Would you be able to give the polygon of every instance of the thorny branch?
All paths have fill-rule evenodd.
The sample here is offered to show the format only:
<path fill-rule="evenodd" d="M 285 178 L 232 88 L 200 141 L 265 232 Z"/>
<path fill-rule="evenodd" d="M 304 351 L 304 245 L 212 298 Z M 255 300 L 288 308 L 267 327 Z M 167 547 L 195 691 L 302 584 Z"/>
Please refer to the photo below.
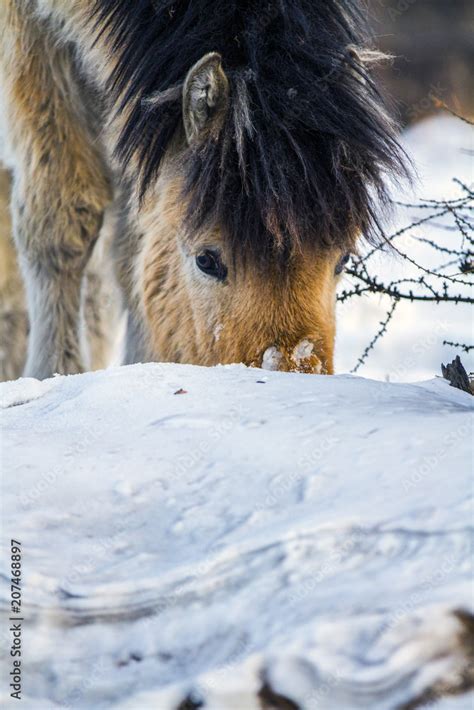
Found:
<path fill-rule="evenodd" d="M 353 369 L 352 368 L 351 373 L 356 373 L 359 369 L 365 362 L 372 349 L 373 349 L 378 340 L 386 333 L 388 324 L 389 324 L 399 303 L 399 299 L 394 299 L 391 307 L 387 314 L 385 319 L 380 322 L 380 328 L 372 340 L 366 348 Z"/>
<path fill-rule="evenodd" d="M 458 348 L 467 353 L 468 353 L 473 350 L 474 350 L 474 345 L 468 345 L 444 340 L 442 345 L 446 345 L 454 348 Z"/>
<path fill-rule="evenodd" d="M 384 294 L 392 300 L 378 331 L 359 358 L 352 372 L 356 372 L 365 362 L 376 344 L 385 334 L 400 301 L 463 304 L 474 304 L 474 297 L 468 293 L 474 271 L 474 190 L 458 179 L 453 179 L 462 192 L 459 198 L 447 200 L 425 199 L 417 203 L 393 202 L 396 206 L 409 210 L 422 211 L 423 216 L 418 215 L 408 224 L 387 237 L 390 247 L 410 268 L 410 276 L 386 282 L 377 276 L 372 259 L 385 245 L 373 247 L 365 255 L 353 255 L 346 273 L 351 277 L 351 286 L 340 293 L 337 299 L 342 303 L 352 298 L 370 294 Z M 396 244 L 401 236 L 412 239 L 426 249 L 426 262 L 422 263 Z M 450 243 L 446 245 L 446 240 L 431 238 L 413 233 L 426 226 L 450 234 Z M 442 344 L 459 349 L 467 353 L 474 350 L 474 345 L 444 340 Z M 441 259 L 445 255 L 444 262 L 432 267 L 434 253 Z M 441 107 L 453 113 L 446 105 Z M 446 263 L 446 255 L 452 258 Z M 472 123 L 465 118 L 465 123 Z"/>

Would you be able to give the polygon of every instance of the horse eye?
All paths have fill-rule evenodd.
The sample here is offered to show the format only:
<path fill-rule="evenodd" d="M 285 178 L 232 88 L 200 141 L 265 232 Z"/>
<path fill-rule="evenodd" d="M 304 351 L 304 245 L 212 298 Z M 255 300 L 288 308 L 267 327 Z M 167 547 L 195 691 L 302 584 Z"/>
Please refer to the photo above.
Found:
<path fill-rule="evenodd" d="M 210 250 L 206 250 L 197 255 L 196 260 L 196 264 L 201 271 L 207 275 L 211 276 L 221 281 L 225 279 L 227 275 L 227 268 L 222 262 L 220 256 L 217 252 Z"/>
<path fill-rule="evenodd" d="M 335 275 L 341 275 L 344 270 L 346 265 L 350 259 L 350 254 L 345 254 L 339 261 L 335 269 Z"/>

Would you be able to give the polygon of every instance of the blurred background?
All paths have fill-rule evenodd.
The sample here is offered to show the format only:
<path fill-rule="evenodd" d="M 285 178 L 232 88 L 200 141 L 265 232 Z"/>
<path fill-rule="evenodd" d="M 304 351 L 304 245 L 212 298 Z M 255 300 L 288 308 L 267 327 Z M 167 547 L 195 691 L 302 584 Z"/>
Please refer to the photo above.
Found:
<path fill-rule="evenodd" d="M 435 112 L 432 97 L 436 97 L 444 101 L 454 110 L 472 117 L 474 113 L 474 0 L 369 0 L 370 20 L 379 48 L 395 57 L 393 63 L 384 67 L 380 73 L 388 92 L 395 100 L 403 126 L 415 122 Z"/>
<path fill-rule="evenodd" d="M 474 319 L 469 301 L 472 272 L 465 269 L 473 263 L 474 227 L 473 213 L 474 203 L 474 128 L 439 106 L 440 101 L 456 113 L 470 120 L 474 119 L 474 0 L 368 0 L 369 16 L 377 47 L 395 57 L 379 69 L 381 82 L 403 129 L 401 142 L 413 162 L 414 187 L 394 187 L 393 196 L 397 203 L 394 214 L 387 217 L 386 236 L 402 233 L 393 243 L 398 253 L 375 254 L 368 264 L 371 277 L 387 286 L 400 283 L 420 296 L 446 292 L 465 297 L 465 301 L 428 302 L 401 300 L 382 337 L 377 338 L 395 303 L 385 294 L 369 293 L 339 303 L 336 372 L 355 372 L 362 376 L 395 381 L 420 381 L 440 374 L 440 364 L 450 362 L 459 354 L 468 373 L 474 371 Z M 458 215 L 446 214 L 445 200 L 460 208 Z M 348 275 L 343 279 L 342 290 L 354 288 L 354 278 Z M 377 342 L 367 357 L 363 354 L 371 338 Z M 408 255 L 416 264 L 401 258 L 400 252 Z"/>

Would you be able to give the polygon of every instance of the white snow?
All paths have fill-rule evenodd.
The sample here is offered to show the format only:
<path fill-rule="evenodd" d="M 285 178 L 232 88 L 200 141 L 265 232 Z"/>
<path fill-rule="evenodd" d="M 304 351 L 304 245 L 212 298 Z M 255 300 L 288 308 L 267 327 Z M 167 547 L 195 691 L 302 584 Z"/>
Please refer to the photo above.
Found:
<path fill-rule="evenodd" d="M 213 333 L 215 341 L 218 342 L 220 338 L 221 334 L 222 331 L 224 327 L 222 323 L 218 323 L 214 328 Z"/>
<path fill-rule="evenodd" d="M 2 640 L 7 640 L 10 592 L 8 552 L 10 537 L 22 541 L 24 618 L 23 707 L 46 709 L 59 707 L 174 710 L 189 692 L 215 710 L 260 708 L 257 695 L 264 681 L 308 710 L 391 710 L 443 682 L 455 682 L 467 662 L 461 641 L 463 627 L 454 610 L 472 610 L 472 398 L 439 379 L 417 384 L 392 384 L 343 375 L 334 377 L 268 372 L 237 366 L 211 368 L 150 364 L 46 381 L 23 380 L 2 385 L 2 548 Z M 472 696 L 439 700 L 440 710 L 472 708 Z M 3 643 L 2 669 L 9 670 L 8 644 Z M 3 684 L 3 707 L 15 706 Z"/>
<path fill-rule="evenodd" d="M 271 346 L 266 349 L 263 355 L 262 362 L 262 369 L 274 371 L 279 369 L 280 364 L 283 356 L 281 352 L 275 346 Z"/>
<path fill-rule="evenodd" d="M 313 352 L 314 348 L 314 344 L 307 340 L 301 340 L 294 349 L 292 353 L 292 359 L 298 367 L 303 360 L 310 358 Z"/>

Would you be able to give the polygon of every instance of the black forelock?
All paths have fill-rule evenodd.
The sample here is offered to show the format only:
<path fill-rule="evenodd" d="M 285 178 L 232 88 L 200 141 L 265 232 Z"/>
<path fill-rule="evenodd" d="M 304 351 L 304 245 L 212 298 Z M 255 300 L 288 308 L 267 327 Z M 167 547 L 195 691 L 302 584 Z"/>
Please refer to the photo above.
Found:
<path fill-rule="evenodd" d="M 209 140 L 197 149 L 189 148 L 184 159 L 188 205 L 187 224 L 191 232 L 217 223 L 231 242 L 234 253 L 251 251 L 261 255 L 273 250 L 287 253 L 300 246 L 348 248 L 357 231 L 372 240 L 380 239 L 379 209 L 387 204 L 386 174 L 404 175 L 403 154 L 376 87 L 360 55 L 368 47 L 361 1 L 353 0 L 153 0 L 96 0 L 95 22 L 106 36 L 118 61 L 109 82 L 117 112 L 126 109 L 128 117 L 115 150 L 125 165 L 134 156 L 138 157 L 140 189 L 143 195 L 156 178 L 163 157 L 182 119 L 180 89 L 190 68 L 208 52 L 219 52 L 231 85 L 229 107 L 218 141 Z"/>

